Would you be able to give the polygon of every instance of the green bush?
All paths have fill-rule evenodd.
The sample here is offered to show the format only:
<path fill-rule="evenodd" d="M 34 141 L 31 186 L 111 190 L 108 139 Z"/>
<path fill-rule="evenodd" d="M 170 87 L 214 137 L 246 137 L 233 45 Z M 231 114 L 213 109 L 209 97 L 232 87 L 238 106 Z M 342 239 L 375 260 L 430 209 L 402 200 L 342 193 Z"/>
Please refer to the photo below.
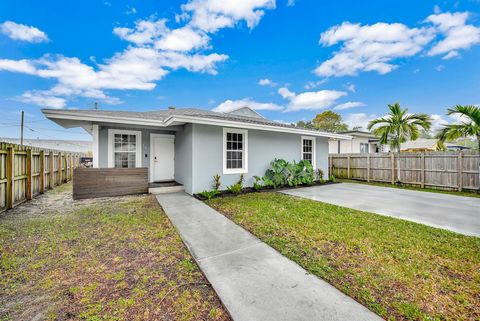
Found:
<path fill-rule="evenodd" d="M 320 183 L 324 183 L 325 181 L 323 177 L 324 177 L 324 173 L 322 169 L 318 168 L 320 169 L 317 169 L 318 180 Z"/>
<path fill-rule="evenodd" d="M 258 176 L 254 176 L 253 178 L 254 178 L 253 188 L 255 191 L 259 191 L 263 186 L 264 185 L 260 182 L 262 182 L 262 178 Z"/>
<path fill-rule="evenodd" d="M 239 180 L 234 184 L 228 187 L 228 191 L 234 194 L 238 194 L 242 191 L 243 187 L 244 180 L 244 176 L 245 175 L 241 174 Z"/>
<path fill-rule="evenodd" d="M 205 191 L 198 193 L 198 195 L 206 199 L 211 199 L 221 194 L 221 192 L 217 190 L 213 190 L 211 191 Z"/>
<path fill-rule="evenodd" d="M 299 162 L 294 161 L 290 163 L 282 159 L 276 159 L 270 163 L 271 168 L 267 170 L 263 178 L 262 179 L 264 186 L 270 186 L 274 188 L 287 185 L 290 186 L 297 186 L 301 184 L 312 184 L 315 179 L 315 175 L 312 164 L 306 160 L 303 160 Z"/>
<path fill-rule="evenodd" d="M 330 175 L 329 180 L 330 182 L 335 183 L 336 181 L 336 179 L 334 175 Z"/>
<path fill-rule="evenodd" d="M 218 191 L 221 185 L 220 178 L 221 180 L 221 176 L 217 174 L 213 177 L 214 182 L 213 187 L 213 189 L 216 191 Z"/>

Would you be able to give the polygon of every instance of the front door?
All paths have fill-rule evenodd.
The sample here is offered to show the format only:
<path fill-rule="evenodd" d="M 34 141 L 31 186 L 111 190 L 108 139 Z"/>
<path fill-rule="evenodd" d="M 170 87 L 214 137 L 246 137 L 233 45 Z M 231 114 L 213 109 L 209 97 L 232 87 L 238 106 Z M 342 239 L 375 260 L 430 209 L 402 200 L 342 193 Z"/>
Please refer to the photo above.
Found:
<path fill-rule="evenodd" d="M 167 135 L 151 134 L 151 143 L 152 149 L 151 154 L 152 160 L 152 181 L 165 181 L 174 179 L 174 135 Z"/>

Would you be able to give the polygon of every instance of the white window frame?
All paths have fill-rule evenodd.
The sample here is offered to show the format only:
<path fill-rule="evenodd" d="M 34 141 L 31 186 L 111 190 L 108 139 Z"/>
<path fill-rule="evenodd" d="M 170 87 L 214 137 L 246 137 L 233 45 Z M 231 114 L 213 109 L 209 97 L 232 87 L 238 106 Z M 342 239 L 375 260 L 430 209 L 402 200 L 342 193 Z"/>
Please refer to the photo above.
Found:
<path fill-rule="evenodd" d="M 244 174 L 248 173 L 248 130 L 233 128 L 223 128 L 222 150 L 223 156 L 223 174 Z M 242 162 L 243 168 L 239 169 L 227 169 L 227 158 L 226 141 L 227 133 L 235 133 L 243 135 L 243 145 Z"/>
<path fill-rule="evenodd" d="M 370 152 L 370 144 L 368 143 L 360 143 L 360 153 L 365 154 L 369 154 Z M 367 150 L 368 151 L 363 151 L 362 153 L 362 145 L 365 146 L 366 146 Z"/>
<path fill-rule="evenodd" d="M 303 160 L 304 160 L 303 156 L 304 156 L 303 148 L 303 144 L 305 140 L 312 140 L 312 163 L 313 169 L 316 169 L 316 138 L 312 136 L 301 136 L 300 153 L 300 159 Z"/>
<path fill-rule="evenodd" d="M 134 135 L 136 136 L 136 156 L 135 160 L 136 164 L 136 168 L 142 167 L 142 142 L 141 131 L 126 130 L 114 129 L 108 129 L 108 167 L 113 169 L 115 165 L 114 148 L 114 138 L 115 134 L 119 134 Z"/>

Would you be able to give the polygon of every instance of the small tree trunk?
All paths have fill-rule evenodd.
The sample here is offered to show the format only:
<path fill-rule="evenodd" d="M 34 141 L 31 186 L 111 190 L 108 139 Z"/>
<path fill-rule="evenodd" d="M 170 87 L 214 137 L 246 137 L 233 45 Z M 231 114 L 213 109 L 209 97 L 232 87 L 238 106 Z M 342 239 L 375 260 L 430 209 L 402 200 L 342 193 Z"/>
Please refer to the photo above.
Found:
<path fill-rule="evenodd" d="M 400 164 L 400 150 L 398 147 L 397 158 L 397 182 L 401 182 L 400 175 L 401 175 Z"/>

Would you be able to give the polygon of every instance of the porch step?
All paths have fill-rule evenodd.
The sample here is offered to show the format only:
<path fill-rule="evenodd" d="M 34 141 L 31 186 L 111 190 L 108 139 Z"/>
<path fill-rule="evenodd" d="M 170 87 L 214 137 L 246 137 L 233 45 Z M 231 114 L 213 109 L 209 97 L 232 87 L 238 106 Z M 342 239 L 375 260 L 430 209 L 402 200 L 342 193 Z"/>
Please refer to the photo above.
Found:
<path fill-rule="evenodd" d="M 165 186 L 153 187 L 149 187 L 149 190 L 148 190 L 150 194 L 161 194 L 179 192 L 184 191 L 185 189 L 183 185 L 175 185 L 171 186 Z"/>

